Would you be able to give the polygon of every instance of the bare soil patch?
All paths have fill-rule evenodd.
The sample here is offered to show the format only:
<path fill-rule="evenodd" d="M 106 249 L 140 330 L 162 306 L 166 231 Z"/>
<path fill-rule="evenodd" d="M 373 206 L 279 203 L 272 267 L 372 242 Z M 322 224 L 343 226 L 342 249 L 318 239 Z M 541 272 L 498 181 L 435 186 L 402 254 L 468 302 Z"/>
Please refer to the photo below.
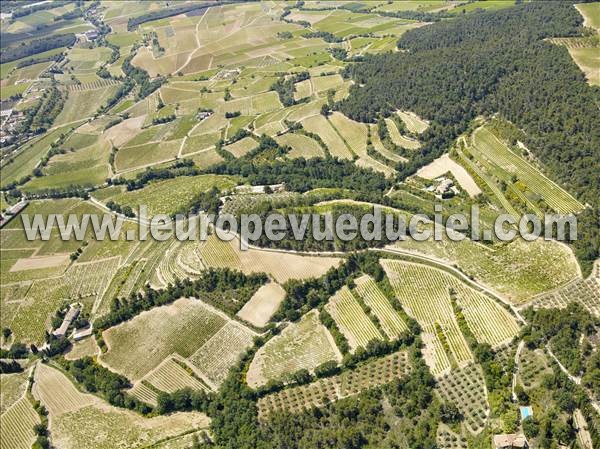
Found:
<path fill-rule="evenodd" d="M 62 265 L 67 263 L 69 259 L 69 254 L 58 254 L 60 255 L 42 256 L 34 256 L 27 258 L 18 259 L 14 265 L 10 268 L 10 272 L 38 269 L 50 268 Z"/>
<path fill-rule="evenodd" d="M 270 282 L 259 289 L 237 314 L 242 319 L 258 327 L 262 327 L 267 324 L 271 316 L 275 313 L 285 296 L 285 290 L 278 284 L 274 282 Z"/>
<path fill-rule="evenodd" d="M 477 185 L 473 179 L 463 167 L 451 159 L 448 154 L 445 154 L 417 171 L 416 176 L 417 176 L 427 179 L 433 179 L 450 171 L 464 190 L 472 197 L 476 196 L 477 194 L 481 193 L 481 189 Z"/>

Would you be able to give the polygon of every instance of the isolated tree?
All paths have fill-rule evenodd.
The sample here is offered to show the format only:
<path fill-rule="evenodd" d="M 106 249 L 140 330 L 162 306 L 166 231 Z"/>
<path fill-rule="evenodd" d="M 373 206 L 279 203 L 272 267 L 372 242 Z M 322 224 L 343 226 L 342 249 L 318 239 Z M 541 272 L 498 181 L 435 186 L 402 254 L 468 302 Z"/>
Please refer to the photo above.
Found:
<path fill-rule="evenodd" d="M 5 340 L 9 338 L 12 334 L 12 332 L 10 328 L 6 327 L 2 329 L 2 334 Z"/>

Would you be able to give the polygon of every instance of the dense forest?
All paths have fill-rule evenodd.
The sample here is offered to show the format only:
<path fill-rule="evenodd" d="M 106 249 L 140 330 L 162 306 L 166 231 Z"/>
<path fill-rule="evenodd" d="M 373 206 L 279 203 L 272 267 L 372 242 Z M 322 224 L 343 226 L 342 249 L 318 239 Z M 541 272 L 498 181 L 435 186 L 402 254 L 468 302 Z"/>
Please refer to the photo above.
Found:
<path fill-rule="evenodd" d="M 318 188 L 340 188 L 365 193 L 374 192 L 378 197 L 391 186 L 390 181 L 385 178 L 383 174 L 377 173 L 372 170 L 358 167 L 351 161 L 328 157 L 324 158 L 312 158 L 308 160 L 302 158 L 283 160 L 279 158 L 269 158 L 269 155 L 278 156 L 286 151 L 273 139 L 263 135 L 257 148 L 241 158 L 225 161 L 209 168 L 204 172 L 217 174 L 238 175 L 244 176 L 250 185 L 259 185 L 285 183 L 289 191 L 303 192 Z"/>
<path fill-rule="evenodd" d="M 6 63 L 57 48 L 72 46 L 76 40 L 75 34 L 70 33 L 68 34 L 60 34 L 32 40 L 25 45 L 16 45 L 4 47 L 0 55 L 0 63 Z"/>
<path fill-rule="evenodd" d="M 353 119 L 374 123 L 381 113 L 386 115 L 397 109 L 411 110 L 432 122 L 430 128 L 421 136 L 424 143 L 420 153 L 400 168 L 399 177 L 403 179 L 447 150 L 475 116 L 498 113 L 524 130 L 528 137 L 525 143 L 540 160 L 549 174 L 584 201 L 597 208 L 600 195 L 600 179 L 597 175 L 600 156 L 600 123 L 596 118 L 600 89 L 588 85 L 583 74 L 570 57 L 567 50 L 542 40 L 554 36 L 575 36 L 581 32 L 582 17 L 572 5 L 563 2 L 539 3 L 534 2 L 499 11 L 470 14 L 451 21 L 443 21 L 407 32 L 397 44 L 405 52 L 365 57 L 364 62 L 348 66 L 343 74 L 357 81 L 349 97 L 339 105 L 340 110 Z M 589 270 L 591 261 L 598 257 L 598 235 L 582 230 L 578 239 L 584 240 L 575 246 L 576 253 L 585 270 Z M 584 219 L 598 229 L 597 214 L 587 212 Z"/>

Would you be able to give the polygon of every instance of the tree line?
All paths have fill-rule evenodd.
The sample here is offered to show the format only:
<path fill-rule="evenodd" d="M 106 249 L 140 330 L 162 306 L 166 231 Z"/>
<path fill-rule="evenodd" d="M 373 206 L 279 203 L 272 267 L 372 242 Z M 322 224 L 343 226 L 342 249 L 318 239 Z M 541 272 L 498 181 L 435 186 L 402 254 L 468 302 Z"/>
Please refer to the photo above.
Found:
<path fill-rule="evenodd" d="M 54 49 L 62 47 L 71 47 L 76 41 L 76 36 L 72 33 L 65 34 L 61 34 L 46 36 L 44 38 L 34 39 L 26 43 L 22 42 L 18 45 L 3 47 L 0 57 L 0 62 L 2 64 Z"/>
<path fill-rule="evenodd" d="M 263 273 L 247 275 L 235 270 L 210 268 L 203 271 L 199 278 L 194 280 L 186 279 L 178 279 L 174 284 L 170 284 L 164 289 L 155 290 L 148 285 L 144 287 L 142 292 L 132 292 L 128 298 L 113 298 L 109 312 L 95 320 L 93 325 L 95 335 L 101 347 L 105 347 L 102 337 L 103 331 L 120 323 L 127 321 L 142 312 L 160 306 L 169 304 L 180 298 L 187 297 L 197 297 L 231 314 L 235 314 L 267 280 L 267 276 Z"/>

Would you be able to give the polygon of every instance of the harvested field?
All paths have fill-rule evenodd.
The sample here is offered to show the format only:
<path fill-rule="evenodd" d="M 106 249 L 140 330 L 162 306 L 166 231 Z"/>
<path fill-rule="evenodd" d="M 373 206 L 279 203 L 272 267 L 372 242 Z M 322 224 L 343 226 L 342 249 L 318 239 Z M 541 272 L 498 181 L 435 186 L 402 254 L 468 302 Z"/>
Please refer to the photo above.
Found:
<path fill-rule="evenodd" d="M 262 286 L 242 308 L 236 315 L 242 319 L 258 327 L 262 327 L 266 325 L 271 317 L 278 309 L 285 296 L 285 291 L 278 283 L 271 282 Z"/>
<path fill-rule="evenodd" d="M 10 270 L 11 272 L 18 271 L 27 270 L 48 268 L 66 265 L 69 260 L 69 254 L 60 254 L 62 255 L 42 256 L 35 256 L 19 259 L 11 266 Z"/>
<path fill-rule="evenodd" d="M 270 274 L 280 285 L 290 279 L 306 279 L 310 277 L 318 277 L 322 275 L 330 268 L 337 265 L 340 259 L 333 257 L 303 255 L 257 249 L 252 248 L 245 251 L 240 250 L 239 240 L 235 239 L 229 242 L 224 242 L 212 234 L 207 241 L 200 248 L 200 255 L 207 266 L 237 268 L 246 273 L 264 272 Z"/>
<path fill-rule="evenodd" d="M 84 339 L 73 343 L 71 348 L 65 355 L 66 360 L 74 360 L 82 358 L 88 356 L 93 357 L 99 354 L 100 350 L 94 337 L 88 337 Z"/>
<path fill-rule="evenodd" d="M 223 161 L 223 157 L 217 153 L 215 149 L 211 149 L 204 151 L 192 155 L 188 158 L 192 159 L 197 166 L 202 169 L 209 167 L 212 165 L 219 163 Z"/>
<path fill-rule="evenodd" d="M 466 170 L 460 165 L 451 159 L 447 153 L 425 166 L 423 167 L 416 172 L 416 176 L 431 180 L 450 172 L 459 183 L 462 188 L 472 197 L 474 197 L 482 192 L 480 188 Z"/>
<path fill-rule="evenodd" d="M 141 130 L 145 120 L 145 115 L 141 115 L 141 116 L 130 118 L 110 128 L 104 133 L 103 137 L 106 141 L 111 142 L 114 146 L 119 148 L 138 134 Z"/>
<path fill-rule="evenodd" d="M 270 380 L 285 380 L 286 376 L 295 372 L 300 369 L 314 370 L 317 366 L 327 361 L 333 360 L 340 361 L 341 355 L 336 347 L 331 336 L 327 330 L 319 321 L 317 311 L 312 311 L 305 315 L 296 323 L 292 323 L 279 335 L 270 340 L 258 350 L 251 364 L 247 374 L 247 383 L 254 388 L 265 384 Z"/>
<path fill-rule="evenodd" d="M 584 18 L 584 22 L 583 25 L 587 27 L 593 28 L 600 31 L 600 8 L 597 3 L 582 3 L 580 4 L 576 4 L 575 6 Z"/>

